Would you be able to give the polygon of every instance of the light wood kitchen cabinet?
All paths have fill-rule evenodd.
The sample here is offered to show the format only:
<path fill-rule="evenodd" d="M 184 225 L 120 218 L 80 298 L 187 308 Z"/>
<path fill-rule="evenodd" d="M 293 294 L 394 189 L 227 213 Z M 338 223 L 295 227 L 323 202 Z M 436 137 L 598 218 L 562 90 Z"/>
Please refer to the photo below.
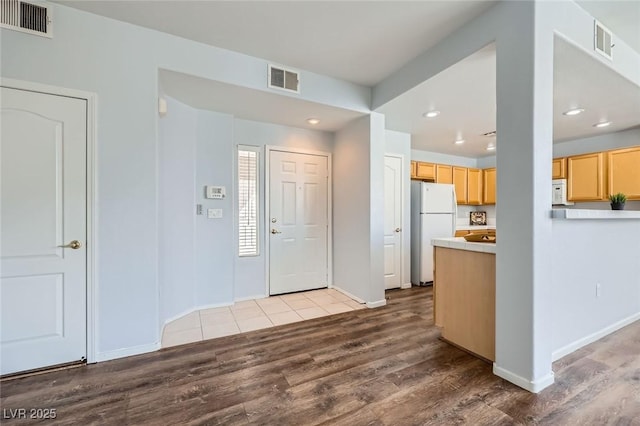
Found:
<path fill-rule="evenodd" d="M 415 161 L 411 161 L 410 170 L 411 173 L 410 174 L 411 179 L 413 179 L 417 178 L 416 174 L 417 162 Z"/>
<path fill-rule="evenodd" d="M 482 170 L 478 169 L 473 169 L 469 168 L 467 171 L 467 204 L 472 205 L 481 205 L 483 200 L 483 177 Z"/>
<path fill-rule="evenodd" d="M 640 147 L 629 148 L 610 151 L 607 153 L 608 187 L 608 194 L 615 194 L 621 192 L 625 194 L 629 200 L 636 200 L 640 199 Z"/>
<path fill-rule="evenodd" d="M 557 158 L 553 159 L 552 166 L 552 179 L 567 179 L 567 174 L 566 169 L 567 159 L 565 158 Z"/>
<path fill-rule="evenodd" d="M 436 183 L 451 184 L 453 183 L 453 172 L 452 174 L 453 167 L 449 165 L 437 164 L 436 167 Z"/>
<path fill-rule="evenodd" d="M 483 169 L 483 179 L 484 183 L 483 192 L 483 204 L 496 204 L 496 168 Z"/>
<path fill-rule="evenodd" d="M 454 166 L 452 169 L 453 183 L 455 187 L 456 200 L 457 204 L 467 204 L 468 191 L 467 168 L 463 167 Z"/>
<path fill-rule="evenodd" d="M 421 179 L 435 181 L 436 179 L 436 164 L 430 163 L 420 162 L 416 162 L 416 178 Z"/>
<path fill-rule="evenodd" d="M 604 152 L 580 155 L 567 157 L 567 182 L 568 186 L 567 191 L 567 197 L 569 201 L 599 201 L 605 199 L 604 170 Z"/>

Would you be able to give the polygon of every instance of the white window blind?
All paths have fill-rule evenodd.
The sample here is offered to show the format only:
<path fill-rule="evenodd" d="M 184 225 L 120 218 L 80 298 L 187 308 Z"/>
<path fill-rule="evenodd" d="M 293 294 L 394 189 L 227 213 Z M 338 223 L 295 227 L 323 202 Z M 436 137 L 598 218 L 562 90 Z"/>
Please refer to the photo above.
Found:
<path fill-rule="evenodd" d="M 258 184 L 258 150 L 247 147 L 238 147 L 238 213 L 239 211 L 238 223 L 239 235 L 238 256 L 256 256 L 259 254 L 258 225 L 259 216 L 258 207 L 259 203 Z"/>

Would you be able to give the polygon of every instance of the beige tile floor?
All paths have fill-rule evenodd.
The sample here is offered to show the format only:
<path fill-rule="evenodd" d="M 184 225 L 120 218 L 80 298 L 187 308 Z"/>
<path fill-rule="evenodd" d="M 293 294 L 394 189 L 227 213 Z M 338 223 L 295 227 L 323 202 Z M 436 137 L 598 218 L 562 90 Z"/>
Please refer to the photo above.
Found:
<path fill-rule="evenodd" d="M 333 289 L 322 289 L 310 291 L 239 302 L 232 306 L 208 309 L 193 312 L 167 324 L 163 331 L 161 346 L 168 347 L 251 331 L 304 320 L 365 308 L 365 305 L 358 303 L 342 293 Z"/>

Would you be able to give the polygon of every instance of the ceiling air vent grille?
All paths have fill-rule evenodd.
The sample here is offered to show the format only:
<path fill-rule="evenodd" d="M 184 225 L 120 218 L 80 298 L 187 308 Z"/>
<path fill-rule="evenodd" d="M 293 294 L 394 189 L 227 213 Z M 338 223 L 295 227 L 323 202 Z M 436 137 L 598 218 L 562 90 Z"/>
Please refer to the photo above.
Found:
<path fill-rule="evenodd" d="M 612 48 L 615 46 L 612 42 L 612 33 L 598 21 L 594 21 L 594 50 L 609 59 L 612 59 Z"/>
<path fill-rule="evenodd" d="M 51 11 L 49 6 L 39 2 L 29 2 L 18 0 L 0 0 L 0 26 L 6 28 L 37 35 L 52 38 Z"/>
<path fill-rule="evenodd" d="M 269 82 L 268 86 L 271 88 L 275 88 L 284 90 L 296 93 L 299 93 L 299 75 L 297 72 L 278 67 L 269 64 L 268 72 L 269 70 Z"/>

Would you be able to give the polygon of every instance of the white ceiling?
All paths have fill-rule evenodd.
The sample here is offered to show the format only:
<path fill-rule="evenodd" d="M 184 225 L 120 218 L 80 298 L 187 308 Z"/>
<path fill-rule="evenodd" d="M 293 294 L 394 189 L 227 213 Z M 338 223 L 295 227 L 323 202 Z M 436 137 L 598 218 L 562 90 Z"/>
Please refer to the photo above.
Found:
<path fill-rule="evenodd" d="M 57 1 L 72 7 L 234 51 L 265 59 L 291 67 L 302 69 L 368 86 L 373 86 L 418 55 L 439 42 L 447 35 L 491 6 L 495 1 L 483 0 L 463 1 L 244 1 L 94 0 L 88 1 Z"/>
<path fill-rule="evenodd" d="M 496 60 L 495 45 L 489 45 L 386 104 L 377 111 L 385 114 L 387 128 L 412 134 L 412 148 L 470 157 L 494 155 L 486 150 L 487 144 L 496 142 L 496 138 L 482 135 L 496 129 Z M 556 38 L 554 45 L 554 143 L 632 128 L 640 125 L 640 87 L 613 72 L 604 64 L 560 38 Z M 575 116 L 564 116 L 563 112 L 577 107 L 585 109 L 585 113 Z M 431 110 L 437 110 L 442 113 L 436 118 L 427 119 L 421 114 Z M 593 124 L 603 121 L 612 121 L 612 125 L 606 128 L 594 128 Z M 454 144 L 455 139 L 464 138 L 465 143 L 461 145 Z"/>
<path fill-rule="evenodd" d="M 306 70 L 369 86 L 375 85 L 496 2 L 487 0 L 475 1 L 219 1 L 152 0 L 143 1 L 96 0 L 92 1 L 58 1 L 65 5 L 261 58 L 290 67 Z M 491 46 L 478 52 L 382 107 L 380 111 L 385 113 L 388 128 L 411 133 L 413 148 L 473 157 L 491 154 L 484 149 L 490 138 L 479 135 L 495 129 L 495 52 Z M 554 141 L 558 141 L 619 130 L 640 125 L 640 89 L 612 72 L 605 66 L 564 42 L 556 41 L 554 97 Z M 332 132 L 360 114 L 299 100 L 292 97 L 252 90 L 176 73 L 162 71 L 161 82 L 167 93 L 192 106 L 233 114 L 241 118 L 299 127 L 312 127 L 304 121 L 311 116 L 319 116 L 323 121 L 316 128 Z M 640 1 L 576 1 L 633 48 L 640 52 Z M 588 110 L 575 118 L 562 116 L 560 112 L 575 104 Z M 420 115 L 431 107 L 443 112 L 436 120 L 427 121 Z M 615 124 L 606 129 L 595 129 L 591 125 L 605 116 Z M 467 142 L 461 146 L 452 145 L 455 137 L 463 137 Z"/>

